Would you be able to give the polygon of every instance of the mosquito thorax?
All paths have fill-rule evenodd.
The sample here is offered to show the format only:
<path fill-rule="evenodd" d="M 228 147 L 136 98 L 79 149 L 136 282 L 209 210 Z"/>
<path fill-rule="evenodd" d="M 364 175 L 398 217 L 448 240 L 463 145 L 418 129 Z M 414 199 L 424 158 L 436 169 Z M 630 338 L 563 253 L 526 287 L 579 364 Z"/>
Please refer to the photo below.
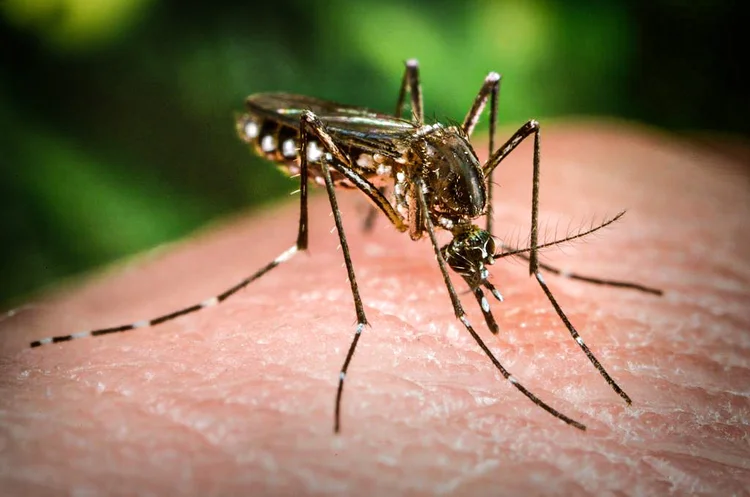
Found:
<path fill-rule="evenodd" d="M 465 224 L 456 226 L 453 231 L 454 237 L 450 243 L 441 248 L 441 252 L 445 260 L 452 269 L 463 277 L 472 288 L 478 287 L 488 276 L 487 265 L 494 264 L 494 256 L 496 248 L 495 241 L 488 231 L 484 230 L 473 224 Z"/>
<path fill-rule="evenodd" d="M 425 179 L 432 197 L 430 202 L 435 211 L 449 218 L 472 219 L 484 213 L 486 205 L 486 193 L 485 178 L 478 159 L 466 135 L 457 127 L 444 128 L 438 124 L 430 126 L 430 132 L 423 135 L 417 150 L 427 172 Z"/>

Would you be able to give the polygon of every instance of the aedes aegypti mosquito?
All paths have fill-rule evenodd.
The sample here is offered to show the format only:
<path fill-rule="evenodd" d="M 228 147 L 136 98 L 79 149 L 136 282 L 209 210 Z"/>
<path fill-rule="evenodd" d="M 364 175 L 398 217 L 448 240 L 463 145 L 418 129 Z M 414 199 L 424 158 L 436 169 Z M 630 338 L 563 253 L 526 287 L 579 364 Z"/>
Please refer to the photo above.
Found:
<path fill-rule="evenodd" d="M 153 326 L 218 304 L 308 247 L 308 180 L 326 187 L 350 283 L 357 321 L 356 330 L 340 371 L 335 403 L 334 431 L 339 432 L 344 380 L 367 320 L 360 295 L 336 197 L 336 187 L 354 188 L 365 194 L 400 232 L 408 231 L 413 240 L 429 237 L 456 316 L 505 379 L 535 404 L 569 425 L 585 431 L 585 425 L 555 410 L 523 386 L 498 360 L 470 324 L 448 272 L 448 266 L 465 280 L 479 305 L 489 330 L 496 335 L 499 331 L 483 289 L 487 289 L 497 300 L 502 301 L 502 296 L 489 280 L 488 266 L 501 257 L 514 256 L 528 261 L 529 269 L 570 334 L 613 390 L 630 405 L 631 399 L 606 371 L 584 342 L 555 299 L 541 274 L 541 270 L 591 283 L 629 288 L 657 295 L 662 291 L 637 284 L 596 278 L 563 272 L 538 260 L 538 249 L 585 236 L 618 220 L 622 213 L 593 228 L 552 242 L 538 244 L 538 224 L 540 164 L 540 124 L 535 120 L 528 121 L 501 147 L 494 149 L 500 75 L 494 72 L 489 73 L 461 125 L 425 124 L 417 61 L 409 60 L 406 65 L 394 115 L 381 114 L 361 107 L 344 105 L 308 97 L 281 93 L 262 93 L 246 98 L 246 112 L 236 118 L 236 127 L 241 139 L 255 148 L 257 153 L 276 163 L 289 175 L 300 175 L 300 217 L 296 242 L 267 265 L 223 292 L 198 304 L 151 319 L 118 326 L 41 339 L 31 343 L 31 347 Z M 503 244 L 498 245 L 492 235 L 492 172 L 523 140 L 534 136 L 530 246 L 521 249 Z M 489 99 L 490 103 L 489 151 L 494 151 L 484 164 L 480 163 L 469 139 Z M 441 247 L 436 239 L 436 229 L 446 230 L 454 236 L 449 243 Z M 413 118 L 402 118 L 408 93 Z M 473 223 L 480 216 L 486 216 L 485 230 Z"/>

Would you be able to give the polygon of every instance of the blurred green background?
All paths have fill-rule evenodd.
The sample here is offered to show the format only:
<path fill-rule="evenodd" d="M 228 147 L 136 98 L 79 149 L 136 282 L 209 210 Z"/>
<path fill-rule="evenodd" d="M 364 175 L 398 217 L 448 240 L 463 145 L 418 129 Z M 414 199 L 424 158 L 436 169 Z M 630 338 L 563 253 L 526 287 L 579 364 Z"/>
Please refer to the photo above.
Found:
<path fill-rule="evenodd" d="M 0 125 L 2 129 L 0 177 L 0 308 L 19 304 L 50 283 L 183 235 L 222 215 L 279 199 L 297 186 L 251 153 L 234 136 L 233 117 L 248 93 L 283 89 L 392 112 L 405 59 L 415 57 L 420 60 L 427 113 L 432 117 L 461 120 L 487 72 L 494 69 L 504 75 L 500 104 L 500 123 L 519 125 L 530 117 L 545 118 L 573 114 L 619 116 L 679 131 L 701 130 L 746 136 L 750 103 L 740 71 L 746 56 L 738 32 L 746 19 L 740 2 L 612 1 L 423 1 L 353 0 L 240 2 L 220 0 L 193 3 L 174 0 L 4 0 L 0 5 L 0 55 Z"/>

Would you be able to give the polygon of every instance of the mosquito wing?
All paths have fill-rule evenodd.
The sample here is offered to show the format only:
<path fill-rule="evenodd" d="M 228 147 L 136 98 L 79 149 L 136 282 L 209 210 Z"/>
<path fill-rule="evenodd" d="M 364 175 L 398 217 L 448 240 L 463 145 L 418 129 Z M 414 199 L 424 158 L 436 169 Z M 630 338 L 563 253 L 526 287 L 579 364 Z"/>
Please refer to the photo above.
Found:
<path fill-rule="evenodd" d="M 246 108 L 253 114 L 263 118 L 273 120 L 298 130 L 301 113 L 305 110 L 311 111 L 322 121 L 333 138 L 342 143 L 346 143 L 364 151 L 395 157 L 400 157 L 399 145 L 410 138 L 418 127 L 411 122 L 394 116 L 380 113 L 362 107 L 346 105 L 305 96 L 280 93 L 262 93 L 253 95 L 246 99 Z"/>

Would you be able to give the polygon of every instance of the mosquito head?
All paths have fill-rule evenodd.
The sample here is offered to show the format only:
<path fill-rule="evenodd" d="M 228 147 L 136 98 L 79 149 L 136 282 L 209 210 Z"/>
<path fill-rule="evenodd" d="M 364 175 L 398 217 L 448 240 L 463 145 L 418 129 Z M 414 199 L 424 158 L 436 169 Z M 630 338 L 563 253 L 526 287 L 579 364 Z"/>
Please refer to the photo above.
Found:
<path fill-rule="evenodd" d="M 441 249 L 442 255 L 450 267 L 467 281 L 471 288 L 479 287 L 488 277 L 487 265 L 494 264 L 495 242 L 491 235 L 485 230 L 481 229 L 475 225 L 463 225 L 454 230 L 454 237 L 452 241 Z"/>
<path fill-rule="evenodd" d="M 436 124 L 430 132 L 424 135 L 419 151 L 427 173 L 425 178 L 432 193 L 431 206 L 439 213 L 451 218 L 472 219 L 482 214 L 486 205 L 486 190 L 484 176 L 479 162 L 467 136 L 457 127 L 443 128 Z"/>

